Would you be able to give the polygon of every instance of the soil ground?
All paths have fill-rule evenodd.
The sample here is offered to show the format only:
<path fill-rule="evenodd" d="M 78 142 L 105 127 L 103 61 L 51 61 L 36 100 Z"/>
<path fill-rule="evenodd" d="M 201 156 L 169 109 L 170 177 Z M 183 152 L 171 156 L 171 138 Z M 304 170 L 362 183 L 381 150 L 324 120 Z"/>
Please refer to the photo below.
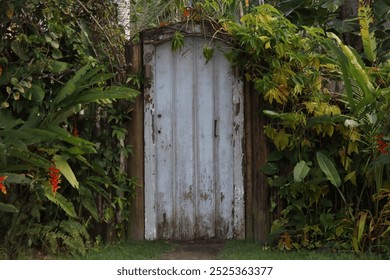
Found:
<path fill-rule="evenodd" d="M 194 242 L 176 242 L 174 243 L 176 247 L 174 250 L 163 255 L 163 260 L 211 260 L 215 259 L 223 248 L 224 242 L 196 241 Z"/>

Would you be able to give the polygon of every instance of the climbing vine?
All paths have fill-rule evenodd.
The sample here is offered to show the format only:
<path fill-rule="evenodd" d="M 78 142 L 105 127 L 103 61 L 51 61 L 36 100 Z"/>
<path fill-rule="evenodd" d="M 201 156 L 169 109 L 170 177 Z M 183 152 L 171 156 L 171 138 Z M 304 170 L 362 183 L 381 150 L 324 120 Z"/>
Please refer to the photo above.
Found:
<path fill-rule="evenodd" d="M 247 80 L 251 82 L 262 100 L 261 114 L 269 121 L 263 130 L 274 148 L 262 170 L 269 178 L 269 187 L 275 190 L 277 195 L 271 201 L 272 209 L 283 209 L 274 213 L 276 218 L 272 224 L 271 235 L 279 248 L 289 250 L 300 248 L 317 248 L 330 246 L 329 250 L 346 249 L 358 252 L 370 250 L 387 254 L 390 226 L 386 223 L 390 190 L 389 149 L 389 60 L 374 67 L 365 65 L 356 51 L 346 45 L 335 35 L 313 27 L 298 27 L 285 18 L 280 12 L 270 5 L 263 5 L 255 8 L 253 12 L 242 17 L 240 22 L 224 22 L 223 26 L 237 42 L 237 48 L 228 54 L 229 58 L 243 69 Z M 374 58 L 371 45 L 375 43 L 371 34 L 364 37 L 371 43 L 367 48 L 370 63 Z M 364 29 L 370 21 L 363 17 Z"/>

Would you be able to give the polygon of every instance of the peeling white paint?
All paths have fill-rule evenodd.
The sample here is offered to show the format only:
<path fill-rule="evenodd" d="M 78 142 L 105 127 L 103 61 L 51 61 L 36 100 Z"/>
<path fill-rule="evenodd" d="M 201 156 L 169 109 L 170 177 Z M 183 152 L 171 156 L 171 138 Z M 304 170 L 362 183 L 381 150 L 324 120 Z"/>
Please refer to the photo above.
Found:
<path fill-rule="evenodd" d="M 220 239 L 245 238 L 244 207 L 243 164 L 243 86 L 241 81 L 237 80 L 229 63 L 220 51 L 216 49 L 213 57 L 206 65 L 202 47 L 209 42 L 197 37 L 186 37 L 184 46 L 176 52 L 171 52 L 171 41 L 156 46 L 149 44 L 144 44 L 144 57 L 145 71 L 151 83 L 145 90 L 145 239 L 167 239 L 186 240 L 215 238 Z"/>

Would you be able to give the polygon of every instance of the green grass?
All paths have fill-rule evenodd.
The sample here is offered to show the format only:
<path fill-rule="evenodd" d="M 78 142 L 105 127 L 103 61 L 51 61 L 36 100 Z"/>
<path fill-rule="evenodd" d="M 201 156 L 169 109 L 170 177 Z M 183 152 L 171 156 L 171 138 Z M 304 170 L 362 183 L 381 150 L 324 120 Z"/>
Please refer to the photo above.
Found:
<path fill-rule="evenodd" d="M 307 250 L 291 251 L 287 252 L 269 248 L 265 249 L 257 243 L 249 241 L 244 241 L 232 240 L 225 243 L 224 247 L 216 258 L 218 260 L 380 260 L 381 256 L 370 254 L 356 254 L 352 252 L 336 252 L 338 253 L 311 251 Z M 79 256 L 75 257 L 70 255 L 46 255 L 28 254 L 20 259 L 48 259 L 71 260 L 161 260 L 164 254 L 174 250 L 179 245 L 175 243 L 163 241 L 127 241 L 106 246 L 95 247 L 89 250 L 87 254 L 83 256 Z"/>
<path fill-rule="evenodd" d="M 77 257 L 67 256 L 59 256 L 59 259 L 88 260 L 151 260 L 160 259 L 163 254 L 168 252 L 174 250 L 175 245 L 164 241 L 128 241 L 101 247 L 97 247 L 90 250 L 88 252 L 86 255 Z"/>
<path fill-rule="evenodd" d="M 319 252 L 306 250 L 292 251 L 287 252 L 268 248 L 266 249 L 255 242 L 247 241 L 227 241 L 223 250 L 219 253 L 218 259 L 231 260 L 373 260 L 380 259 L 380 256 L 369 254 L 365 254 L 359 255 L 352 252 L 339 252 L 335 253 L 329 252 Z"/>

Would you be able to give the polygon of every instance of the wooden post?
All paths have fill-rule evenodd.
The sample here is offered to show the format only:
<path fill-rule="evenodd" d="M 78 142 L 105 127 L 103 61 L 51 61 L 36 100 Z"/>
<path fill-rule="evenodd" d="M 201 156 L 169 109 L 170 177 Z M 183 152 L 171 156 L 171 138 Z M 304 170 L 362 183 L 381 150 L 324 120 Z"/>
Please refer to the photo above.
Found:
<path fill-rule="evenodd" d="M 271 217 L 270 212 L 270 203 L 269 188 L 267 182 L 267 177 L 260 170 L 262 166 L 266 163 L 268 156 L 268 149 L 267 140 L 264 133 L 265 120 L 261 115 L 261 104 L 260 97 L 253 89 L 252 84 L 246 83 L 245 90 L 245 127 L 246 149 L 246 186 L 245 190 L 246 194 L 246 239 L 253 240 L 263 243 L 267 241 L 269 233 Z"/>
<path fill-rule="evenodd" d="M 134 108 L 131 114 L 131 120 L 127 126 L 128 132 L 128 144 L 133 146 L 133 154 L 129 157 L 128 164 L 128 175 L 136 181 L 137 185 L 134 192 L 134 197 L 130 197 L 131 203 L 131 212 L 128 227 L 128 238 L 134 240 L 144 240 L 144 227 L 145 223 L 144 218 L 144 157 L 144 102 L 142 94 L 136 98 Z M 135 74 L 141 71 L 143 63 L 142 62 L 142 48 L 140 44 L 134 45 L 126 46 L 126 60 L 129 65 L 130 63 L 130 74 Z"/>
<path fill-rule="evenodd" d="M 245 179 L 245 210 L 246 222 L 245 226 L 246 238 L 248 240 L 254 240 L 254 229 L 253 200 L 254 178 L 254 171 L 253 144 L 253 134 L 252 127 L 253 117 L 252 106 L 251 104 L 253 99 L 249 83 L 245 81 L 244 86 L 244 113 L 245 141 Z"/>
<path fill-rule="evenodd" d="M 254 143 L 258 145 L 256 148 L 258 149 L 256 154 L 257 164 L 255 172 L 256 172 L 256 183 L 254 192 L 254 196 L 257 202 L 256 208 L 255 223 L 255 240 L 256 240 L 263 244 L 267 242 L 270 230 L 271 215 L 270 210 L 270 194 L 267 177 L 260 169 L 267 161 L 269 152 L 268 148 L 267 139 L 264 132 L 264 126 L 267 124 L 262 114 L 261 103 L 259 99 L 262 98 L 256 93 L 254 93 L 258 101 L 257 105 L 259 105 L 256 110 L 258 121 L 255 123 L 257 132 L 256 139 L 254 139 Z"/>

